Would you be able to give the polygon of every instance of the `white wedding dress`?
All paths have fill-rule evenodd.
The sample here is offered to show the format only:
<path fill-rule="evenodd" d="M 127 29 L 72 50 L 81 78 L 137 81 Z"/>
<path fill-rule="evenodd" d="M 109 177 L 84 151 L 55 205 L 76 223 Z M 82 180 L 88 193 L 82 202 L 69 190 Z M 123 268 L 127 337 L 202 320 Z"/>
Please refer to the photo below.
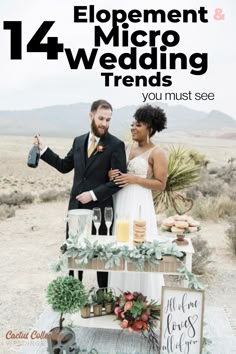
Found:
<path fill-rule="evenodd" d="M 135 184 L 130 184 L 117 193 L 113 196 L 114 202 L 114 210 L 115 220 L 127 216 L 130 222 L 130 240 L 132 240 L 133 236 L 132 228 L 134 220 L 139 218 L 139 211 L 141 205 L 141 218 L 146 220 L 146 240 L 149 241 L 158 240 L 158 235 L 155 211 L 153 201 L 151 190 Z M 161 302 L 161 288 L 164 284 L 164 280 L 163 275 L 158 273 L 134 272 L 110 272 L 108 286 L 114 289 L 118 295 L 122 291 L 137 291 L 141 292 L 150 300 L 152 299 Z M 128 159 L 132 145 L 131 144 L 126 148 L 127 164 L 127 173 L 146 178 L 152 178 L 152 169 L 148 162 L 150 154 L 156 147 L 154 147 L 134 158 L 128 161 Z M 115 235 L 115 228 L 113 233 Z"/>

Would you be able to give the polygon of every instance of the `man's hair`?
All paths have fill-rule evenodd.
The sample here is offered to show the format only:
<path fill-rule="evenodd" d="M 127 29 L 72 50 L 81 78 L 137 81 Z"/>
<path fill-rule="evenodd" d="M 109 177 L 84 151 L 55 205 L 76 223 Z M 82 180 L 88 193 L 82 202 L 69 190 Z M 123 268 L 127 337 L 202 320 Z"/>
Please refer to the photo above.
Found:
<path fill-rule="evenodd" d="M 93 112 L 95 112 L 98 108 L 109 109 L 112 111 L 113 111 L 111 104 L 105 100 L 101 99 L 96 101 L 95 101 L 92 103 L 90 111 Z"/>

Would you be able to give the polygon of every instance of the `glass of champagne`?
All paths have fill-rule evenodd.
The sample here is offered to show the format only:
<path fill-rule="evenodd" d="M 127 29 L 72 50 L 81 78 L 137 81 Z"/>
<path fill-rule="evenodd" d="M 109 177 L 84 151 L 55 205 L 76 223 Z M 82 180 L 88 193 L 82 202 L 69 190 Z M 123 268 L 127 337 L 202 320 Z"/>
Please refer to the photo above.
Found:
<path fill-rule="evenodd" d="M 99 208 L 93 208 L 93 222 L 96 229 L 96 236 L 98 236 L 98 231 L 101 224 L 101 209 Z"/>
<path fill-rule="evenodd" d="M 112 207 L 105 207 L 104 215 L 106 227 L 107 227 L 107 236 L 111 235 L 110 234 L 110 228 L 112 224 L 113 216 L 113 211 Z"/>

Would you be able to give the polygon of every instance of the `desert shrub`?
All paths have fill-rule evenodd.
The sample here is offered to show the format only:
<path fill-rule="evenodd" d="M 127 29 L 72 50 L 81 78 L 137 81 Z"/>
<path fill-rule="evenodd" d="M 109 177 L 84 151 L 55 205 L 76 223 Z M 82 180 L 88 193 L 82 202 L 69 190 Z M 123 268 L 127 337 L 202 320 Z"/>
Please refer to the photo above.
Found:
<path fill-rule="evenodd" d="M 236 184 L 236 174 L 230 178 L 229 185 L 230 188 L 235 188 Z"/>
<path fill-rule="evenodd" d="M 60 200 L 64 200 L 64 199 L 68 198 L 69 192 L 69 190 L 68 189 L 62 190 L 56 190 L 52 189 L 54 190 L 47 190 L 43 192 L 39 195 L 39 198 L 41 202 L 48 202 Z"/>
<path fill-rule="evenodd" d="M 65 199 L 69 197 L 70 195 L 71 189 L 72 188 L 69 187 L 65 188 L 65 189 L 61 191 L 61 198 Z"/>
<path fill-rule="evenodd" d="M 193 201 L 199 199 L 197 198 L 201 198 L 202 197 L 202 193 L 199 191 L 197 186 L 195 186 L 190 189 L 191 190 L 186 191 L 185 196 L 186 194 L 186 198 L 189 198 L 193 200 Z"/>
<path fill-rule="evenodd" d="M 197 188 L 198 192 L 199 190 L 203 196 L 210 196 L 214 197 L 218 196 L 223 193 L 224 193 L 225 188 L 226 188 L 222 180 L 221 180 L 217 178 L 209 178 L 209 180 L 201 183 Z"/>
<path fill-rule="evenodd" d="M 217 167 L 213 167 L 209 169 L 208 172 L 210 175 L 213 175 L 218 173 L 218 168 Z"/>
<path fill-rule="evenodd" d="M 228 239 L 229 243 L 233 250 L 234 254 L 236 254 L 236 218 L 231 218 L 230 221 L 230 225 L 228 229 L 226 231 L 226 235 Z"/>
<path fill-rule="evenodd" d="M 10 206 L 19 206 L 23 204 L 30 204 L 34 201 L 34 197 L 31 193 L 14 191 L 13 193 L 9 194 L 4 194 L 0 195 L 0 205 L 5 204 L 9 205 Z"/>
<path fill-rule="evenodd" d="M 222 166 L 222 167 L 218 169 L 217 177 L 218 177 L 224 181 L 226 183 L 232 185 L 232 181 L 236 179 L 236 165 L 235 167 L 233 163 L 228 163 L 228 165 Z"/>
<path fill-rule="evenodd" d="M 202 239 L 202 237 L 198 235 L 192 238 L 192 243 L 194 247 L 195 253 L 193 254 L 192 265 L 192 269 L 193 273 L 198 275 L 203 274 L 205 273 L 206 267 L 211 261 L 210 258 L 212 251 L 209 249 L 207 241 Z"/>
<path fill-rule="evenodd" d="M 202 197 L 195 201 L 193 208 L 191 213 L 194 218 L 205 220 L 210 219 L 216 221 L 221 218 L 229 217 L 234 216 L 236 208 L 236 200 L 232 200 L 229 196 L 225 195 L 223 195 L 218 198 L 208 197 Z"/>
<path fill-rule="evenodd" d="M 15 208 L 12 206 L 10 206 L 6 204 L 1 204 L 0 207 L 0 219 L 3 220 L 7 218 L 9 218 L 15 216 Z"/>
<path fill-rule="evenodd" d="M 231 198 L 229 199 L 236 200 L 236 182 L 235 180 L 235 184 L 233 188 L 229 188 L 227 192 L 227 195 Z"/>
<path fill-rule="evenodd" d="M 49 202 L 58 200 L 58 192 L 55 190 L 49 190 L 42 192 L 39 197 L 41 202 Z"/>
<path fill-rule="evenodd" d="M 210 174 L 207 170 L 203 170 L 200 177 L 198 184 L 193 186 L 185 192 L 186 197 L 191 199 L 196 200 L 203 196 L 206 197 L 217 197 L 224 193 L 225 194 L 227 190 L 228 187 L 222 179 L 216 177 L 216 175 Z"/>

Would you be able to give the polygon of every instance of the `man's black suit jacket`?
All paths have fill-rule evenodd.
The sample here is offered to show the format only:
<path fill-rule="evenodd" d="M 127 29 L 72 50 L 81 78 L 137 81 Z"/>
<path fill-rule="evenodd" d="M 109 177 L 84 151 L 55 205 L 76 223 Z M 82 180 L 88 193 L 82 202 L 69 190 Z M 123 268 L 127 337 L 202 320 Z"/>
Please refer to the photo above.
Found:
<path fill-rule="evenodd" d="M 108 179 L 108 171 L 111 169 L 118 169 L 122 172 L 126 173 L 126 160 L 124 143 L 114 136 L 108 133 L 103 137 L 101 138 L 96 148 L 90 157 L 88 159 L 87 156 L 88 134 L 83 135 L 75 138 L 71 149 L 68 153 L 65 158 L 61 158 L 48 147 L 45 152 L 40 158 L 62 173 L 67 173 L 74 169 L 74 178 L 69 203 L 69 210 L 78 208 L 91 209 L 95 207 L 100 207 L 103 211 L 106 206 L 113 206 L 112 195 L 121 189 L 113 182 Z M 98 201 L 92 201 L 86 204 L 81 204 L 75 197 L 81 193 L 92 189 Z M 101 150 L 100 152 L 98 146 L 102 146 Z"/>

